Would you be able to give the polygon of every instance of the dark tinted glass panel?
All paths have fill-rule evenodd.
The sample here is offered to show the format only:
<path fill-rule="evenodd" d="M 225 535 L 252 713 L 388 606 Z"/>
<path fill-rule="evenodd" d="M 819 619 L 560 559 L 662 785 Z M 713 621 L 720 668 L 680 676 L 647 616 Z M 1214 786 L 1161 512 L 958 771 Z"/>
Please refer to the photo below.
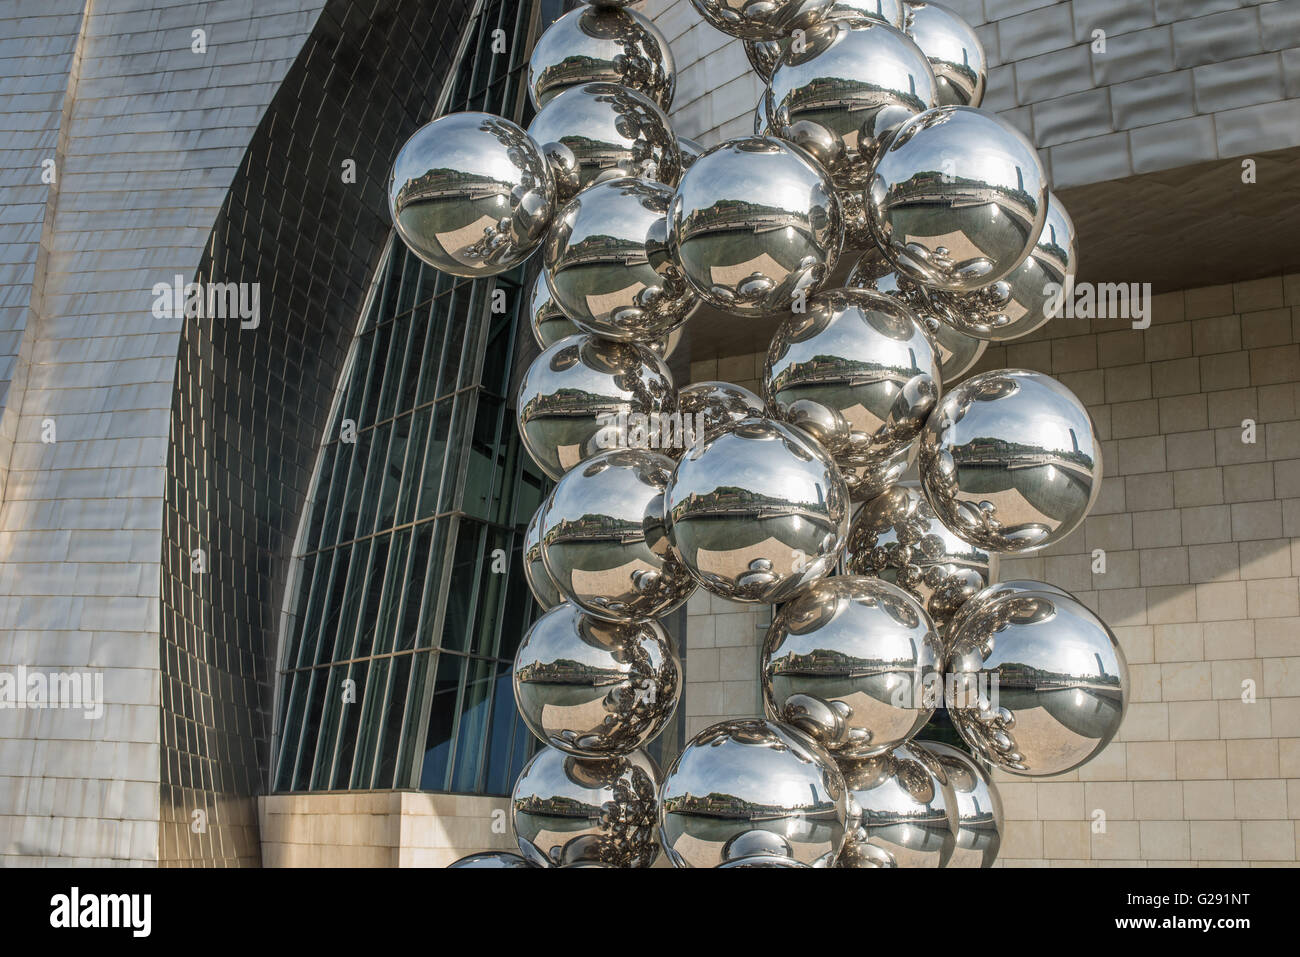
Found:
<path fill-rule="evenodd" d="M 514 346 L 534 273 L 525 268 L 479 282 L 439 274 L 394 242 L 378 274 L 336 397 L 337 411 L 320 439 L 315 475 L 305 469 L 297 482 L 315 482 L 314 502 L 305 516 L 297 591 L 289 600 L 294 628 L 285 638 L 274 784 L 277 789 L 400 787 L 506 794 L 533 744 L 516 716 L 509 679 L 512 658 L 534 608 L 524 583 L 518 542 L 548 486 L 520 451 L 508 389 Z M 485 0 L 458 68 L 447 111 L 482 108 L 528 123 L 524 85 L 533 5 L 522 0 Z M 274 402 L 298 370 L 283 362 L 265 377 L 273 382 L 264 401 Z M 277 483 L 262 483 L 257 507 L 270 512 L 280 505 Z M 505 29 L 510 56 L 490 55 L 492 29 Z M 245 459 L 237 442 L 234 467 L 253 473 L 264 464 Z M 196 616 L 206 614 L 204 605 L 186 596 Z M 168 560 L 184 563 L 180 549 Z"/>
<path fill-rule="evenodd" d="M 446 790 L 453 746 L 460 688 L 464 674 L 466 659 L 460 656 L 443 654 L 439 657 L 428 719 L 424 753 L 419 786 L 427 790 Z"/>
<path fill-rule="evenodd" d="M 479 778 L 485 756 L 485 744 L 490 714 L 495 666 L 495 662 L 477 658 L 468 660 L 465 687 L 460 699 L 460 712 L 457 731 L 457 741 L 451 789 L 455 791 L 479 791 Z"/>

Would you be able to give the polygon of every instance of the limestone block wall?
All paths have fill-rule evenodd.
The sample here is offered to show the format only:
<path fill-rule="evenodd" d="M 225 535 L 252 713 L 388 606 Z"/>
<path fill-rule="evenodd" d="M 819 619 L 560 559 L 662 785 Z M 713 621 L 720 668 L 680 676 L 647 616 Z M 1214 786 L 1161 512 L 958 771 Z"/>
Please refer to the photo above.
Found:
<path fill-rule="evenodd" d="M 272 867 L 443 867 L 468 854 L 489 850 L 518 851 L 508 819 L 508 799 L 488 797 L 396 791 L 365 791 L 270 795 L 258 798 L 263 864 Z"/>
<path fill-rule="evenodd" d="M 1300 276 L 1290 275 L 1157 296 L 1151 329 L 1133 330 L 1114 320 L 1057 320 L 1033 336 L 990 349 L 977 368 L 1026 367 L 1055 375 L 1087 404 L 1102 436 L 1106 477 L 1097 506 L 1082 528 L 1038 557 L 1003 562 L 1001 577 L 1043 578 L 1075 592 L 1113 627 L 1131 664 L 1132 703 L 1117 740 L 1094 761 L 1073 773 L 1040 782 L 1000 776 L 1009 823 L 1004 864 L 1117 863 L 1127 865 L 1250 864 L 1295 863 L 1300 805 L 1300 462 Z M 1096 548 L 1105 550 L 1105 574 L 1092 573 Z M 1106 815 L 1104 833 L 1091 827 L 1097 810 Z"/>

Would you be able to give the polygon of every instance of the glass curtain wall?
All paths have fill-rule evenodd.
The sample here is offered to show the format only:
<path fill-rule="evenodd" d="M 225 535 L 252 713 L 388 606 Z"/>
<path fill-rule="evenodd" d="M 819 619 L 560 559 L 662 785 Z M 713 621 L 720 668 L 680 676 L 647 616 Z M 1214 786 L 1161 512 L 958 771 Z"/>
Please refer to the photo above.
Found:
<path fill-rule="evenodd" d="M 316 492 L 300 547 L 298 584 L 280 661 L 279 732 L 273 784 L 276 791 L 403 788 L 505 795 L 536 745 L 517 715 L 511 684 L 512 656 L 538 609 L 524 581 L 521 550 L 524 528 L 550 486 L 517 441 L 509 382 L 518 322 L 527 322 L 527 273 L 522 269 L 488 280 L 470 281 L 438 273 L 394 240 L 359 331 L 336 416 L 321 452 Z M 490 111 L 526 125 L 531 118 L 524 85 L 531 38 L 562 12 L 562 1 L 487 0 L 473 25 L 446 109 Z"/>

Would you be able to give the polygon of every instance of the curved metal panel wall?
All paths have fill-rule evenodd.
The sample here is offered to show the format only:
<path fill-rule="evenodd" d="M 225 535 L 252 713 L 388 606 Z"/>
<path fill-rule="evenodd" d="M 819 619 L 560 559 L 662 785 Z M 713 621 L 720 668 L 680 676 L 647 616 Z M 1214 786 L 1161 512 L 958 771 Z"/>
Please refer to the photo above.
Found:
<path fill-rule="evenodd" d="M 318 445 L 361 306 L 389 230 L 384 182 L 393 154 L 408 135 L 431 115 L 472 4 L 467 0 L 432 5 L 414 0 L 383 0 L 368 4 L 329 0 L 261 121 L 213 227 L 194 280 L 203 285 L 234 283 L 258 292 L 259 321 L 189 320 L 183 326 L 172 408 L 163 539 L 160 863 L 255 864 L 260 860 L 254 796 L 265 786 L 269 756 L 272 656 L 292 548 Z"/>

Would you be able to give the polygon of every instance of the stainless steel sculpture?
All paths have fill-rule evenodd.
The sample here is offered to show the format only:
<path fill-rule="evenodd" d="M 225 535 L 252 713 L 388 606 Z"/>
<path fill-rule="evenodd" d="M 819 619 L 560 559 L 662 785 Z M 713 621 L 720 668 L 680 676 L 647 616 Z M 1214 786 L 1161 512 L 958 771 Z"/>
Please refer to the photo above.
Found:
<path fill-rule="evenodd" d="M 681 162 L 681 167 L 683 172 L 690 167 L 699 156 L 705 151 L 705 147 L 694 140 L 678 135 L 677 141 Z"/>
<path fill-rule="evenodd" d="M 669 858 L 676 867 L 713 867 L 762 855 L 785 857 L 813 867 L 832 866 L 844 840 L 848 809 L 843 777 L 828 753 L 804 734 L 771 721 L 747 718 L 714 724 L 691 739 L 666 773 L 659 795 L 660 839 Z"/>
<path fill-rule="evenodd" d="M 955 805 L 958 824 L 956 847 L 948 867 L 991 868 L 999 853 L 1004 825 L 1004 813 L 1000 796 L 988 770 L 963 750 L 941 742 L 931 741 L 912 742 L 912 749 L 929 752 L 940 765 L 948 782 Z"/>
<path fill-rule="evenodd" d="M 667 254 L 667 213 L 674 192 L 669 187 L 643 179 L 617 178 L 592 185 L 570 200 L 557 215 L 544 249 L 547 283 L 558 306 L 582 331 L 620 341 L 648 343 L 668 336 L 691 316 L 700 300 Z"/>
<path fill-rule="evenodd" d="M 1050 377 L 1026 370 L 1001 370 L 980 374 L 952 388 L 933 411 L 922 436 L 918 458 L 923 491 L 941 521 L 962 539 L 995 551 L 1032 553 L 1066 537 L 1083 521 L 1099 493 L 1102 479 L 1101 444 L 1086 408 L 1068 389 Z"/>
<path fill-rule="evenodd" d="M 615 757 L 596 759 L 581 758 L 547 747 L 534 756 L 518 778 L 511 799 L 512 824 L 522 855 L 539 866 L 564 866 L 596 863 L 614 867 L 650 867 L 660 850 L 656 829 L 656 796 L 659 785 L 659 771 L 653 760 L 640 749 Z"/>
<path fill-rule="evenodd" d="M 896 268 L 908 277 L 928 287 L 953 292 L 969 292 L 1003 278 L 1023 262 L 1039 238 L 1046 217 L 1047 183 L 1037 152 L 1019 131 L 998 116 L 968 107 L 940 107 L 911 117 L 891 138 L 874 167 L 869 190 L 871 218 L 879 245 Z"/>
<path fill-rule="evenodd" d="M 917 444 L 915 442 L 886 459 L 861 465 L 837 463 L 848 488 L 851 501 L 858 503 L 870 501 L 901 480 L 914 463 L 917 453 Z"/>
<path fill-rule="evenodd" d="M 582 332 L 563 312 L 555 301 L 551 294 L 544 271 L 539 271 L 531 292 L 529 304 L 530 325 L 535 340 L 544 350 L 560 339 Z"/>
<path fill-rule="evenodd" d="M 671 107 L 676 83 L 675 66 L 668 42 L 650 20 L 634 10 L 600 6 L 581 6 L 560 17 L 538 39 L 529 62 L 528 79 L 530 97 L 535 108 L 540 109 L 562 89 L 590 82 L 607 81 L 642 92 L 665 111 Z"/>
<path fill-rule="evenodd" d="M 936 76 L 938 105 L 979 107 L 983 99 L 987 78 L 987 60 L 982 46 L 974 29 L 952 10 L 941 3 L 907 1 L 904 28 L 929 60 Z"/>
<path fill-rule="evenodd" d="M 874 19 L 833 20 L 809 31 L 805 42 L 787 49 L 774 67 L 766 98 L 767 119 L 773 133 L 807 150 L 831 175 L 837 187 L 862 189 L 868 185 L 872 166 L 884 140 L 908 118 L 937 105 L 935 77 L 929 61 L 919 47 L 901 31 Z"/>
<path fill-rule="evenodd" d="M 859 18 L 874 19 L 898 28 L 903 26 L 905 13 L 903 0 L 835 0 L 826 19 L 850 19 Z"/>
<path fill-rule="evenodd" d="M 931 310 L 946 325 L 967 335 L 984 340 L 1002 341 L 1026 335 L 1043 325 L 1059 312 L 1077 269 L 1077 248 L 1073 223 L 1057 197 L 1049 192 L 1045 225 L 1030 256 L 1007 277 L 979 290 L 961 295 L 936 291 L 922 292 Z"/>
<path fill-rule="evenodd" d="M 902 745 L 880 755 L 864 759 L 839 762 L 850 795 L 852 824 L 837 866 L 848 868 L 874 867 L 935 868 L 948 866 L 957 845 L 959 826 L 956 806 L 944 771 L 937 760 L 922 748 Z"/>
<path fill-rule="evenodd" d="M 997 556 L 954 535 L 941 523 L 916 482 L 904 482 L 889 489 L 859 509 L 852 522 L 846 548 L 845 570 L 850 574 L 876 577 L 897 585 L 915 598 L 926 610 L 940 635 L 945 635 L 948 623 L 964 604 L 996 578 Z"/>
<path fill-rule="evenodd" d="M 813 582 L 786 603 L 775 617 L 760 652 L 760 677 L 767 716 L 809 734 L 838 759 L 870 757 L 910 740 L 927 722 L 942 701 L 942 645 L 927 614 L 915 598 L 887 581 L 859 576 L 838 576 Z"/>
<path fill-rule="evenodd" d="M 821 293 L 808 301 L 806 311 L 786 319 L 773 338 L 764 365 L 765 396 L 772 415 L 808 431 L 839 464 L 881 467 L 914 444 L 940 394 L 940 370 L 930 339 L 907 308 L 890 296 L 863 290 L 836 289 Z"/>
<path fill-rule="evenodd" d="M 763 400 L 748 390 L 730 383 L 717 381 L 705 381 L 690 384 L 678 391 L 678 404 L 684 423 L 689 415 L 696 442 L 714 431 L 726 428 L 745 418 L 766 416 L 766 407 Z M 679 459 L 688 446 L 669 452 Z"/>
<path fill-rule="evenodd" d="M 903 0 L 836 0 L 824 16 L 824 21 L 839 20 L 875 20 L 901 29 L 904 21 Z M 790 35 L 785 35 L 778 39 L 763 41 L 746 40 L 742 42 L 751 67 L 764 84 L 770 84 L 775 67 L 790 46 Z"/>
<path fill-rule="evenodd" d="M 703 19 L 719 31 L 744 40 L 778 40 L 789 35 L 796 29 L 807 29 L 822 20 L 833 5 L 833 0 L 764 0 L 757 2 L 750 0 L 691 0 L 692 4 Z"/>
<path fill-rule="evenodd" d="M 555 177 L 558 199 L 562 204 L 593 183 L 626 175 L 675 186 L 682 169 L 678 141 L 665 114 L 650 98 L 634 90 L 611 82 L 594 82 L 561 90 L 540 109 L 527 130 L 546 156 Z"/>
<path fill-rule="evenodd" d="M 747 137 L 726 141 L 703 154 L 681 178 L 669 215 L 670 247 L 687 278 L 708 303 L 738 315 L 770 314 L 789 310 L 797 294 L 811 295 L 823 283 L 839 257 L 843 229 L 837 197 L 829 176 L 800 148 L 771 137 Z"/>
<path fill-rule="evenodd" d="M 715 866 L 719 868 L 807 868 L 809 865 L 789 857 L 760 853 L 744 857 L 729 859 Z"/>
<path fill-rule="evenodd" d="M 1074 769 L 1097 755 L 1113 738 L 1123 720 L 1128 701 L 1128 675 L 1125 655 L 1109 628 L 1086 606 L 1055 589 L 1019 590 L 983 602 L 961 621 L 959 630 L 951 636 L 944 670 L 952 677 L 945 690 L 948 714 L 964 740 L 978 756 L 1009 772 L 1029 776 L 1057 775 Z"/>
<path fill-rule="evenodd" d="M 838 561 L 849 522 L 848 491 L 833 461 L 804 431 L 769 419 L 749 418 L 698 442 L 681 457 L 664 493 L 671 545 L 701 585 L 717 595 L 739 601 L 772 603 L 786 601 L 803 586 L 829 573 Z"/>
<path fill-rule="evenodd" d="M 673 459 L 645 449 L 625 448 L 601 453 L 574 467 L 561 478 L 551 494 L 539 530 L 543 563 L 561 594 L 595 617 L 616 621 L 647 619 L 667 614 L 686 601 L 697 585 L 670 546 L 664 521 L 664 490 L 674 466 Z"/>
<path fill-rule="evenodd" d="M 529 869 L 537 866 L 519 855 L 508 852 L 498 851 L 491 851 L 474 854 L 459 859 L 448 866 L 449 869 Z"/>
<path fill-rule="evenodd" d="M 525 580 L 544 611 L 518 646 L 512 684 L 523 723 L 548 746 L 525 766 L 510 801 L 521 856 L 493 851 L 457 860 L 455 868 L 651 866 L 661 844 L 675 867 L 991 867 L 1002 843 L 1003 809 L 986 762 L 1024 776 L 1062 774 L 1094 756 L 1117 734 L 1128 698 L 1125 658 L 1107 627 L 1071 594 L 1041 581 L 994 582 L 1000 552 L 1030 554 L 1060 541 L 1082 522 L 1101 488 L 1100 442 L 1085 407 L 1065 387 L 1040 373 L 1003 369 L 964 380 L 989 343 L 1032 333 L 1063 303 L 1078 265 L 1074 226 L 1049 187 L 1035 148 L 1007 122 L 981 110 L 988 65 L 978 35 L 946 5 L 915 0 L 691 0 L 706 22 L 737 39 L 766 88 L 753 114 L 753 133 L 706 149 L 671 128 L 674 60 L 662 33 L 627 0 L 596 0 L 559 18 L 534 46 L 526 82 L 537 112 L 529 131 L 486 113 L 451 114 L 417 131 L 397 158 L 388 192 L 398 233 L 425 261 L 457 276 L 493 276 L 544 250 L 528 303 L 532 334 L 543 350 L 521 377 L 516 405 L 522 446 L 556 485 L 531 519 L 522 540 Z M 663 777 L 643 749 L 671 723 L 682 692 L 682 663 L 662 622 L 700 586 L 724 599 L 777 605 L 758 663 L 766 718 L 725 721 L 696 734 Z M 728 382 L 696 382 L 677 392 L 665 361 L 702 303 L 742 321 L 782 319 L 766 354 L 761 397 Z M 941 701 L 974 757 L 948 745 L 913 741 Z M 863 253 L 841 288 L 824 290 L 845 249 Z M 721 333 L 693 327 L 697 347 Z"/>
<path fill-rule="evenodd" d="M 900 277 L 878 248 L 873 248 L 860 257 L 845 282 L 845 287 L 879 292 L 897 300 L 910 309 L 929 335 L 936 349 L 940 364 L 940 377 L 945 388 L 952 386 L 975 365 L 987 347 L 987 341 L 959 331 L 948 321 L 941 321 L 936 315 L 930 299 L 918 285 Z"/>
<path fill-rule="evenodd" d="M 1011 594 L 1016 594 L 1028 591 L 1048 591 L 1066 598 L 1075 598 L 1072 594 L 1049 583 L 1026 580 L 1013 579 L 992 584 L 984 588 L 965 603 L 949 621 L 945 637 L 949 646 L 953 635 L 958 633 L 965 621 L 976 611 L 981 609 L 989 602 L 996 598 Z"/>
<path fill-rule="evenodd" d="M 648 416 L 676 410 L 676 394 L 669 369 L 652 351 L 631 343 L 620 343 L 581 334 L 556 341 L 531 363 L 520 384 L 517 410 L 520 439 L 534 461 L 554 480 L 582 461 L 605 450 L 627 445 L 625 434 L 631 415 Z"/>
<path fill-rule="evenodd" d="M 542 560 L 540 535 L 539 528 L 548 502 L 544 500 L 527 525 L 522 547 L 525 578 L 534 597 L 544 610 L 548 610 L 565 601 L 554 581 L 546 570 Z"/>
<path fill-rule="evenodd" d="M 555 301 L 548 284 L 546 272 L 543 268 L 538 273 L 532 287 L 529 306 L 530 323 L 535 341 L 545 350 L 560 339 L 583 332 L 563 312 Z M 640 343 L 661 359 L 668 359 L 680 344 L 682 337 L 682 327 L 678 326 L 663 337 L 649 342 Z"/>
<path fill-rule="evenodd" d="M 527 259 L 543 239 L 556 208 L 556 188 L 551 171 L 537 144 L 516 123 L 485 113 L 467 112 L 444 115 L 420 128 L 406 142 L 396 157 L 388 182 L 389 210 L 397 233 L 409 250 L 442 272 L 465 277 L 490 276 L 509 270 Z"/>
<path fill-rule="evenodd" d="M 601 758 L 624 754 L 648 743 L 662 731 L 676 710 L 681 689 L 680 663 L 668 633 L 657 622 L 611 623 L 584 614 L 570 603 L 551 609 L 532 625 L 516 653 L 513 676 L 515 698 L 522 718 L 532 732 L 549 746 L 580 757 Z"/>
<path fill-rule="evenodd" d="M 753 136 L 772 136 L 771 131 L 767 122 L 766 105 L 766 91 L 759 99 L 753 112 L 752 121 Z"/>

